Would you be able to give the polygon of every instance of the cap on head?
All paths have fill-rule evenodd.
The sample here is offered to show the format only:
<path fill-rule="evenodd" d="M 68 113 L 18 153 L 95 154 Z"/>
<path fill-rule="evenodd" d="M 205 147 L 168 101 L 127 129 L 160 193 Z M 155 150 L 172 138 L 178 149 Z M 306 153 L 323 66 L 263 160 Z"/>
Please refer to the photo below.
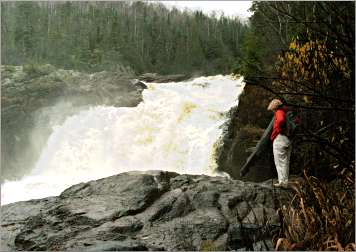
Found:
<path fill-rule="evenodd" d="M 275 110 L 283 104 L 281 100 L 277 99 L 273 99 L 268 106 L 267 110 L 273 111 Z"/>

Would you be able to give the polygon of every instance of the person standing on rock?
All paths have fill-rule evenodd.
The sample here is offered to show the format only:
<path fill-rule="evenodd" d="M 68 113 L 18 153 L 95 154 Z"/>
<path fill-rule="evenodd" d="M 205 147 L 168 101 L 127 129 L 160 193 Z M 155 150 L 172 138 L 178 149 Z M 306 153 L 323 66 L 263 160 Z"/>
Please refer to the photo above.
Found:
<path fill-rule="evenodd" d="M 272 132 L 270 138 L 273 144 L 273 152 L 274 160 L 278 176 L 278 183 L 274 184 L 274 186 L 279 187 L 287 187 L 288 184 L 289 170 L 291 151 L 292 146 L 290 140 L 286 134 L 287 121 L 286 114 L 287 110 L 282 101 L 278 99 L 273 99 L 268 106 L 267 110 L 274 112 L 274 119 Z"/>

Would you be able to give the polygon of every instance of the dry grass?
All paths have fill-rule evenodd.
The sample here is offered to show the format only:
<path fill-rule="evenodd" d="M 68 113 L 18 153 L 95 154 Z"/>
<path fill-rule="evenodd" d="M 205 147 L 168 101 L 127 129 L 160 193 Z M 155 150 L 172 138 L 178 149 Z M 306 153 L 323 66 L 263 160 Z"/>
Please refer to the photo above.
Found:
<path fill-rule="evenodd" d="M 355 236 L 354 197 L 355 193 L 354 186 L 354 165 L 348 169 L 345 169 L 341 172 L 339 177 L 330 183 L 322 182 L 315 177 L 307 175 L 307 168 L 304 172 L 305 182 L 297 182 L 291 186 L 296 193 L 289 206 L 283 206 L 279 210 L 283 217 L 283 226 L 280 233 L 274 237 L 275 250 L 319 250 L 352 251 L 356 250 L 354 236 Z"/>

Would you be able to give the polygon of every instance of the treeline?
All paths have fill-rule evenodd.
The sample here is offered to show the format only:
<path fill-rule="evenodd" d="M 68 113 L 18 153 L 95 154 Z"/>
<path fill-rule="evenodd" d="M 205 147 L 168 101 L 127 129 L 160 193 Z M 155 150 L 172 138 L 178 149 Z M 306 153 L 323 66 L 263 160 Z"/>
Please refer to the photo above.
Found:
<path fill-rule="evenodd" d="M 126 65 L 132 67 L 136 73 L 151 72 L 157 72 L 162 74 L 175 73 L 190 73 L 197 71 L 202 74 L 222 73 L 231 72 L 234 61 L 241 53 L 240 48 L 247 26 L 237 18 L 233 19 L 222 17 L 208 16 L 200 12 L 180 11 L 176 9 L 168 10 L 164 5 L 157 3 L 129 2 L 71 2 L 1 2 L 2 34 L 2 64 L 21 65 L 31 63 L 49 63 L 65 69 L 74 69 L 91 72 L 114 69 L 118 65 Z"/>
<path fill-rule="evenodd" d="M 355 250 L 355 217 L 354 213 L 355 195 L 355 34 L 355 2 L 309 2 L 254 2 L 252 8 L 254 13 L 250 20 L 250 28 L 243 43 L 243 56 L 236 66 L 236 71 L 245 75 L 246 84 L 245 91 L 253 95 L 245 97 L 245 109 L 259 107 L 260 113 L 254 113 L 255 117 L 245 117 L 245 123 L 250 121 L 258 123 L 262 121 L 266 125 L 271 115 L 266 118 L 257 115 L 266 115 L 266 108 L 271 98 L 279 98 L 285 101 L 290 109 L 298 112 L 301 116 L 301 125 L 293 141 L 292 167 L 294 172 L 304 177 L 304 183 L 294 185 L 295 196 L 288 207 L 279 208 L 282 219 L 281 228 L 275 240 L 276 250 Z"/>

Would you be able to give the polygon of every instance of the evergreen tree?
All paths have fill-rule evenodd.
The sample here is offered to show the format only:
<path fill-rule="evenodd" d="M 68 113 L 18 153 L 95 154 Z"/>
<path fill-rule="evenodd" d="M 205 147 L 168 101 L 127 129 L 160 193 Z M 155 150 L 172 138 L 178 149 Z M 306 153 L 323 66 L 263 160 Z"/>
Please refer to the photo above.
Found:
<path fill-rule="evenodd" d="M 84 71 L 97 71 L 114 69 L 118 65 L 130 65 L 137 73 L 150 72 L 156 72 L 164 74 L 199 71 L 209 74 L 231 72 L 231 61 L 240 54 L 239 39 L 246 32 L 246 25 L 242 24 L 239 19 L 218 18 L 213 15 L 209 17 L 201 12 L 180 11 L 176 9 L 168 10 L 164 5 L 157 3 L 128 2 L 7 2 L 2 4 L 2 38 L 4 38 L 2 48 L 3 55 L 2 64 L 12 64 L 19 65 L 29 63 L 49 63 L 67 69 L 76 69 Z"/>

